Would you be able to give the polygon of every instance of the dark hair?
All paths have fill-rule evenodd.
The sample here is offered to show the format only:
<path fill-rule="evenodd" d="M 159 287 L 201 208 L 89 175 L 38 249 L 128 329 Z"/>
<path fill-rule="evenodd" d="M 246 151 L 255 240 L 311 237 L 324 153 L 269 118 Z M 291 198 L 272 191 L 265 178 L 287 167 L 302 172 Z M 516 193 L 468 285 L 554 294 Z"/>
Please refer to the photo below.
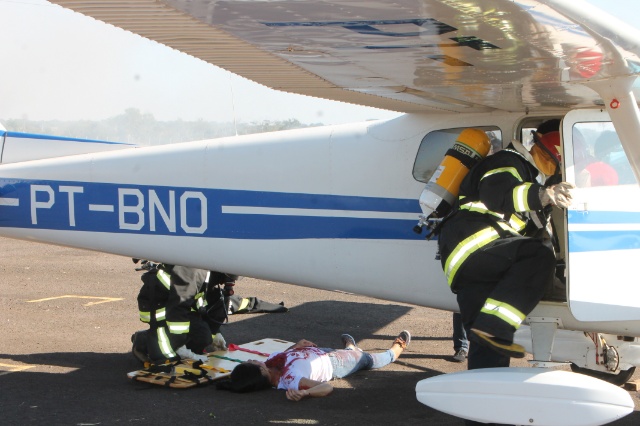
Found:
<path fill-rule="evenodd" d="M 549 119 L 551 120 L 547 120 L 540 124 L 536 131 L 541 134 L 546 134 L 555 131 L 559 131 L 560 125 L 560 119 Z"/>
<path fill-rule="evenodd" d="M 242 393 L 266 389 L 272 387 L 268 377 L 264 376 L 259 366 L 257 365 L 244 362 L 235 367 L 228 379 L 221 380 L 216 385 L 216 389 L 229 390 L 233 392 Z"/>

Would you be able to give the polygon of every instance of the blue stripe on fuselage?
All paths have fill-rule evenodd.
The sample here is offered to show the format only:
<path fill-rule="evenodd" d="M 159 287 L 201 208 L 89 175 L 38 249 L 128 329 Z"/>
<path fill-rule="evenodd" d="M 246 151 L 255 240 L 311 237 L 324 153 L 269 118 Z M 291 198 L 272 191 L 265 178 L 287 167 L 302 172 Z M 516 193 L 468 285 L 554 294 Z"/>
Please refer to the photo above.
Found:
<path fill-rule="evenodd" d="M 36 139 L 43 140 L 62 141 L 84 143 L 95 143 L 113 145 L 118 145 L 135 146 L 135 144 L 98 140 L 79 138 L 64 137 L 58 136 L 39 134 L 16 132 L 8 131 L 4 133 L 8 137 L 18 138 L 25 139 Z"/>
<path fill-rule="evenodd" d="M 0 179 L 0 227 L 162 235 L 196 236 L 213 238 L 256 239 L 346 238 L 363 239 L 418 239 L 423 238 L 411 231 L 416 220 L 392 218 L 394 214 L 419 215 L 418 200 L 385 198 L 237 190 L 54 181 L 34 181 L 10 179 Z M 577 252 L 640 249 L 640 230 L 635 229 L 640 222 L 640 213 L 592 211 L 588 212 L 569 211 L 569 251 Z M 597 228 L 604 225 L 622 225 L 622 229 L 604 230 Z M 377 217 L 359 217 L 358 212 L 365 216 L 369 213 L 377 213 Z M 571 225 L 581 225 L 581 230 L 571 230 Z M 592 226 L 594 230 L 585 230 L 584 225 Z M 170 208 L 172 197 L 174 205 L 174 214 Z M 152 208 L 151 197 L 157 199 Z M 240 214 L 238 208 L 248 208 Z M 630 229 L 623 229 L 626 223 Z"/>
<path fill-rule="evenodd" d="M 404 218 L 383 218 L 387 215 L 420 214 L 418 199 L 401 199 L 217 189 L 54 181 L 31 181 L 0 178 L 0 227 L 6 227 L 158 235 L 170 235 L 218 238 L 249 239 L 353 238 L 364 239 L 420 239 L 412 230 L 417 221 Z M 340 211 L 356 216 L 373 212 L 382 217 L 341 217 Z M 223 212 L 223 207 L 227 209 L 249 208 L 248 213 Z M 286 209 L 301 209 L 305 214 L 287 213 Z M 327 210 L 336 211 L 336 215 L 327 214 Z M 171 212 L 172 199 L 175 211 Z"/>
<path fill-rule="evenodd" d="M 640 212 L 594 211 L 572 211 L 568 211 L 569 229 L 568 235 L 569 241 L 569 251 L 574 253 L 583 252 L 621 250 L 640 249 L 640 232 L 637 228 L 640 223 Z M 623 229 L 611 229 L 603 230 L 597 228 L 613 225 Z M 574 225 L 580 225 L 582 229 L 578 231 L 570 229 Z M 585 225 L 594 230 L 584 230 Z M 625 225 L 629 225 L 629 229 L 624 229 Z"/>
<path fill-rule="evenodd" d="M 632 231 L 577 231 L 569 232 L 569 251 L 574 253 L 581 252 L 607 251 L 616 250 L 621 250 L 640 249 L 640 231 L 634 230 Z"/>

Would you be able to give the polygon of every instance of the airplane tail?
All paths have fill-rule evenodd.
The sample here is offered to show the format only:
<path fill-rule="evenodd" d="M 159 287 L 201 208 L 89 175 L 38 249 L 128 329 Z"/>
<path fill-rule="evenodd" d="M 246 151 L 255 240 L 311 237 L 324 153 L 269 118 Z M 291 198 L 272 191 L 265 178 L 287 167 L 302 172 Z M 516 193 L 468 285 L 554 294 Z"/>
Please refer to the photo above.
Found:
<path fill-rule="evenodd" d="M 8 131 L 0 124 L 0 164 L 6 164 L 34 160 L 72 155 L 115 150 L 119 149 L 137 147 L 133 144 L 121 143 L 87 139 L 65 137 Z"/>

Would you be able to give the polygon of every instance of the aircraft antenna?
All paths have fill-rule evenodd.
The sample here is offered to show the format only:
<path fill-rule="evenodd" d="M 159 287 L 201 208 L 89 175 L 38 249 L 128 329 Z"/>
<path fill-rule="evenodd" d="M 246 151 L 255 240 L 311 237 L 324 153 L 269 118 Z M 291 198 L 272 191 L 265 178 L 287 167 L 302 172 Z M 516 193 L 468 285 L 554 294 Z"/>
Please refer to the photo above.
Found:
<path fill-rule="evenodd" d="M 235 135 L 238 136 L 237 122 L 236 118 L 235 107 L 234 96 L 232 78 L 233 74 L 229 71 L 230 88 L 231 96 L 231 100 L 232 110 Z"/>

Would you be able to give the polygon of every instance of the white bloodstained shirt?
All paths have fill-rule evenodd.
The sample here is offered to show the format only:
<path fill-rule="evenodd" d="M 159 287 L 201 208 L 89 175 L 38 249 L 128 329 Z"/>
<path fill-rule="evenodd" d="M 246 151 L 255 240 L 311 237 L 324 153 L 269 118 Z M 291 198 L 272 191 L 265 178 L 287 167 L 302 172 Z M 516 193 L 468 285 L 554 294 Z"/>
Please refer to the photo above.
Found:
<path fill-rule="evenodd" d="M 292 389 L 299 390 L 299 383 L 302 378 L 306 378 L 312 380 L 320 382 L 326 382 L 332 379 L 333 372 L 333 368 L 328 355 L 323 351 L 315 347 L 305 347 L 303 348 L 291 349 L 284 352 L 275 353 L 270 356 L 265 363 L 269 367 L 273 367 L 278 368 L 281 372 L 281 376 L 278 383 L 277 389 Z"/>

